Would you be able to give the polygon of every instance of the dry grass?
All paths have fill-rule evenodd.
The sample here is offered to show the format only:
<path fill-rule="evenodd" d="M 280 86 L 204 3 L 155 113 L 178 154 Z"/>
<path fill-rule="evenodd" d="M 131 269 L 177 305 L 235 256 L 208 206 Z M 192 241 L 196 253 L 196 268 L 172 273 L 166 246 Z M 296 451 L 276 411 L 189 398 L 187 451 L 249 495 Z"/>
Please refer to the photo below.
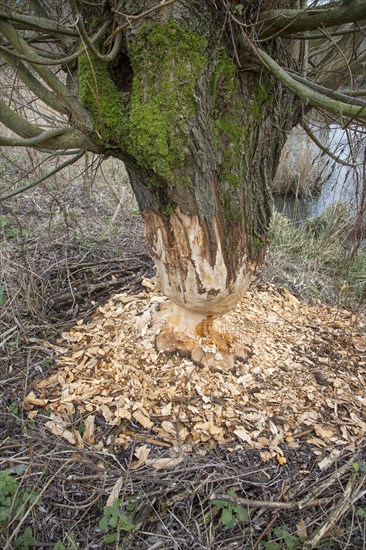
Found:
<path fill-rule="evenodd" d="M 332 164 L 316 147 L 312 141 L 301 127 L 295 127 L 290 134 L 281 153 L 280 162 L 273 185 L 273 192 L 279 194 L 291 193 L 296 197 L 305 197 L 316 195 L 319 191 L 321 185 L 329 176 L 332 168 Z"/>
<path fill-rule="evenodd" d="M 276 284 L 284 284 L 291 292 L 307 301 L 315 298 L 333 304 L 337 304 L 365 313 L 366 271 L 366 252 L 364 247 L 352 249 L 353 242 L 352 237 L 354 226 L 354 221 L 345 205 L 336 205 L 327 209 L 322 216 L 309 220 L 302 227 L 278 213 L 273 214 L 269 235 L 269 250 L 264 271 L 266 279 Z"/>

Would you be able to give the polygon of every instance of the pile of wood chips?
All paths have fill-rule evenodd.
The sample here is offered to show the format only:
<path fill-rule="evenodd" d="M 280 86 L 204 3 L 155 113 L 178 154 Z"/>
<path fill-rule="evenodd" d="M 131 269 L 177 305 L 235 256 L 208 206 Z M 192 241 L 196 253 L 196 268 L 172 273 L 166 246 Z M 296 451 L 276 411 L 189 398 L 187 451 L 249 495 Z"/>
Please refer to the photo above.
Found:
<path fill-rule="evenodd" d="M 366 341 L 363 335 L 365 327 L 348 312 L 337 310 L 320 303 L 311 306 L 299 301 L 285 289 L 278 291 L 268 285 L 260 284 L 249 290 L 233 312 L 225 316 L 217 325 L 218 329 L 239 339 L 249 350 L 248 359 L 236 362 L 233 370 L 199 366 L 186 358 L 156 353 L 154 343 L 159 328 L 150 324 L 152 315 L 166 299 L 155 291 L 150 281 L 144 281 L 144 291 L 137 295 L 115 294 L 94 316 L 87 324 L 80 319 L 70 332 L 64 333 L 56 346 L 58 369 L 37 383 L 24 402 L 32 418 L 37 414 L 38 406 L 52 409 L 51 420 L 45 424 L 51 431 L 77 446 L 96 444 L 99 449 L 112 443 L 101 436 L 100 414 L 108 425 L 114 426 L 114 445 L 126 447 L 136 438 L 152 446 L 190 448 L 202 442 L 210 447 L 227 443 L 229 450 L 243 444 L 258 449 L 264 461 L 275 457 L 281 465 L 286 462 L 286 449 L 298 449 L 305 440 L 318 458 L 320 468 L 326 468 L 345 447 L 352 449 L 366 433 Z M 71 419 L 76 412 L 84 418 L 84 432 L 73 429 Z"/>

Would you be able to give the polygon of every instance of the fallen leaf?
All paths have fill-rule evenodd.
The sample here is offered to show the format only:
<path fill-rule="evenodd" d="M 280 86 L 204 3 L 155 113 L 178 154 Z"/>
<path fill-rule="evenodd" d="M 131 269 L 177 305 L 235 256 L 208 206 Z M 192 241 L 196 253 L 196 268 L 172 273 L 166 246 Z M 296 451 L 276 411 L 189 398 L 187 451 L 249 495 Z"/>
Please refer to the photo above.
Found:
<path fill-rule="evenodd" d="M 146 446 L 147 445 L 143 445 L 135 449 L 134 455 L 138 460 L 134 462 L 130 465 L 130 470 L 135 470 L 139 468 L 145 464 L 148 456 L 149 456 L 151 449 Z"/>
<path fill-rule="evenodd" d="M 125 477 L 121 476 L 122 477 L 118 478 L 113 487 L 110 493 L 106 502 L 106 506 L 111 507 L 112 507 L 114 503 L 118 498 L 125 481 Z"/>
<path fill-rule="evenodd" d="M 83 441 L 90 444 L 93 444 L 95 439 L 95 433 L 94 435 L 95 427 L 95 415 L 89 415 L 86 419 L 84 425 L 85 426 L 83 434 Z"/>
<path fill-rule="evenodd" d="M 24 402 L 24 407 L 28 409 L 30 409 L 34 407 L 35 406 L 44 406 L 48 404 L 49 400 L 47 399 L 40 399 L 36 397 L 34 392 L 32 391 L 25 397 Z"/>
<path fill-rule="evenodd" d="M 147 429 L 151 429 L 153 426 L 153 422 L 151 422 L 149 418 L 142 413 L 142 412 L 138 410 L 134 412 L 133 411 L 133 416 L 137 422 L 139 422 L 143 427 Z"/>
<path fill-rule="evenodd" d="M 172 458 L 167 458 L 149 459 L 146 461 L 146 465 L 154 468 L 159 470 L 162 469 L 170 469 L 175 467 L 183 462 L 185 457 L 183 456 L 180 456 Z"/>
<path fill-rule="evenodd" d="M 299 537 L 303 537 L 302 538 L 306 539 L 308 538 L 307 527 L 306 521 L 304 519 L 300 519 L 296 525 L 298 538 Z"/>
<path fill-rule="evenodd" d="M 63 438 L 69 443 L 72 445 L 76 445 L 76 439 L 73 433 L 65 428 L 62 424 L 54 422 L 55 421 L 49 421 L 45 423 L 46 428 L 48 428 L 53 434 L 57 436 L 61 436 Z"/>
<path fill-rule="evenodd" d="M 249 443 L 251 446 L 252 442 L 252 439 L 249 433 L 243 428 L 237 428 L 233 433 L 240 439 L 245 442 Z"/>

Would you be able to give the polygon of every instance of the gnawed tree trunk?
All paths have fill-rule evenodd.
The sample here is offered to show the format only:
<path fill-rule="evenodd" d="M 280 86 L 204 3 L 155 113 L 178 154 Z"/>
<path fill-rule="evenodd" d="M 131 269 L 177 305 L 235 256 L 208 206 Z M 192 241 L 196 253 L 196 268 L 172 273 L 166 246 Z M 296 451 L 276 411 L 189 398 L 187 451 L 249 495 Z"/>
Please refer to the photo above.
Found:
<path fill-rule="evenodd" d="M 156 265 L 160 289 L 171 299 L 172 307 L 165 314 L 165 328 L 158 340 L 158 347 L 172 349 L 193 350 L 197 337 L 211 331 L 212 320 L 233 308 L 249 284 L 256 269 L 263 259 L 271 201 L 269 187 L 276 170 L 279 155 L 291 123 L 290 99 L 280 86 L 263 74 L 243 71 L 240 75 L 232 58 L 234 54 L 222 33 L 220 23 L 203 2 L 177 2 L 132 25 L 128 32 L 125 52 L 118 63 L 99 76 L 97 89 L 99 105 L 95 105 L 96 120 L 106 101 L 110 118 L 115 112 L 112 123 L 105 115 L 99 129 L 104 141 L 107 133 L 110 141 L 113 128 L 120 128 L 121 134 L 112 136 L 119 146 L 109 151 L 124 160 L 145 223 L 147 240 Z M 79 61 L 80 90 L 89 111 L 94 112 L 88 91 L 98 73 L 98 62 L 94 62 L 94 73 L 91 82 L 85 83 L 88 62 Z M 233 352 L 233 344 L 226 337 L 219 339 L 225 352 Z M 115 105 L 116 89 L 120 95 L 121 110 Z M 106 100 L 107 92 L 115 98 Z"/>

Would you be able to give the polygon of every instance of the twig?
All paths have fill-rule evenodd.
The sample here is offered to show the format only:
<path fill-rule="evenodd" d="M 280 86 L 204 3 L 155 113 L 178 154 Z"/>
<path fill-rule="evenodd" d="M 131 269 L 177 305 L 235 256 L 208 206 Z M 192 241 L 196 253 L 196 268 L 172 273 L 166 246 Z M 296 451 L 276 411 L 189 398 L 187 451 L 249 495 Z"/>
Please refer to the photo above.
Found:
<path fill-rule="evenodd" d="M 309 550 L 317 547 L 322 538 L 337 524 L 340 519 L 353 504 L 353 503 L 364 495 L 366 491 L 359 492 L 365 481 L 366 475 L 362 476 L 361 483 L 359 480 L 353 473 L 350 477 L 345 488 L 343 497 L 339 503 L 333 509 L 329 514 L 330 518 L 323 526 L 316 530 L 312 537 L 305 543 L 304 548 L 309 549 Z"/>
<path fill-rule="evenodd" d="M 357 460 L 357 455 L 350 458 L 345 464 L 333 472 L 333 474 L 321 483 L 316 485 L 314 489 L 305 497 L 299 501 L 299 509 L 303 509 L 303 508 L 308 506 L 308 503 L 317 497 L 334 483 L 339 480 L 342 475 L 348 471 Z"/>
<path fill-rule="evenodd" d="M 119 279 L 103 283 L 95 284 L 88 285 L 87 288 L 81 290 L 73 293 L 68 293 L 56 298 L 50 299 L 50 306 L 57 306 L 62 305 L 70 301 L 74 301 L 75 298 L 81 298 L 86 295 L 89 296 L 93 293 L 110 288 L 111 287 L 117 286 L 123 283 L 126 279 Z M 119 290 L 123 291 L 131 288 L 131 285 L 127 285 L 119 289 Z"/>
<path fill-rule="evenodd" d="M 38 178 L 32 182 L 22 187 L 16 189 L 6 194 L 7 195 L 0 196 L 0 201 L 6 200 L 34 187 L 48 178 L 53 175 L 57 173 L 67 166 L 68 166 L 74 163 L 78 160 L 85 154 L 85 150 L 81 150 L 76 156 L 69 159 L 60 165 L 56 166 L 56 167 L 46 174 Z"/>
<path fill-rule="evenodd" d="M 117 258 L 110 259 L 106 260 L 98 260 L 90 262 L 82 262 L 78 263 L 68 264 L 68 268 L 71 270 L 74 269 L 94 267 L 100 265 L 116 264 L 124 262 L 130 262 L 136 260 L 137 257 L 145 257 L 150 259 L 149 255 L 145 252 L 141 253 L 136 253 L 133 257 Z M 57 265 L 54 265 L 44 271 L 43 274 L 50 272 L 56 272 L 60 271 L 61 267 Z M 64 263 L 64 260 L 57 263 Z M 141 263 L 141 268 L 143 265 Z"/>
<path fill-rule="evenodd" d="M 287 502 L 271 501 L 262 501 L 246 499 L 237 497 L 233 497 L 226 495 L 218 495 L 214 494 L 210 496 L 210 500 L 222 500 L 251 508 L 258 508 L 275 509 L 282 510 L 301 509 L 299 505 L 301 503 L 294 501 Z M 308 507 L 312 507 L 319 506 L 329 501 L 329 498 L 325 498 L 311 501 L 301 508 Z"/>
<path fill-rule="evenodd" d="M 255 550 L 258 546 L 261 541 L 270 530 L 277 520 L 279 516 L 279 512 L 275 512 L 271 520 L 262 532 L 256 541 L 253 547 L 253 550 Z"/>
<path fill-rule="evenodd" d="M 12 549 L 11 542 L 16 538 L 26 519 L 29 516 L 33 509 L 39 502 L 42 496 L 58 474 L 69 464 L 73 461 L 71 459 L 64 462 L 57 471 L 55 475 L 50 477 L 44 486 L 41 491 L 32 502 L 27 510 L 22 517 L 7 541 L 4 547 L 4 550 Z M 18 518 L 22 511 L 22 507 L 20 507 L 18 512 L 12 521 L 14 521 Z"/>

